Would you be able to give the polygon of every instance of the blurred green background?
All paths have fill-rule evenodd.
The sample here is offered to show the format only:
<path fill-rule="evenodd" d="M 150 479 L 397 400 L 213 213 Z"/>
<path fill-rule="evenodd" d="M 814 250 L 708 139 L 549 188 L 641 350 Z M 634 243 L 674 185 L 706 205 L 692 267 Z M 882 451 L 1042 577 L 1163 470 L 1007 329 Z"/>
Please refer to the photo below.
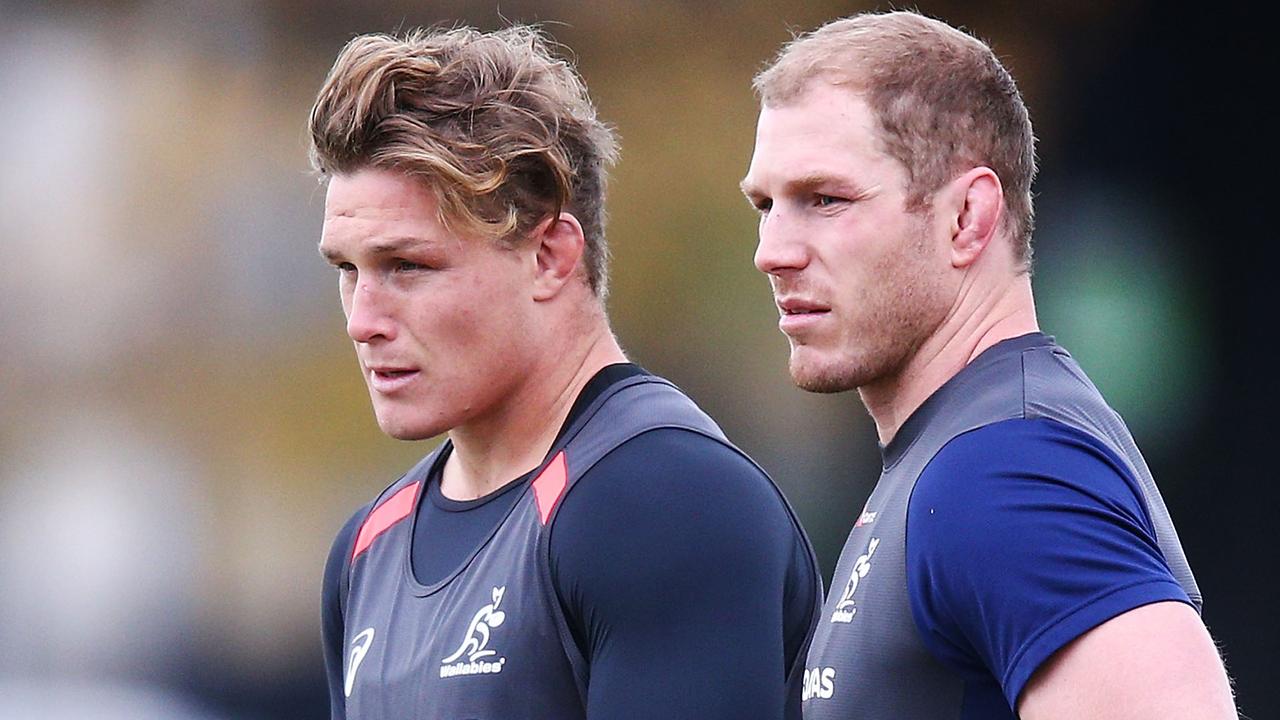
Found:
<path fill-rule="evenodd" d="M 756 110 L 749 79 L 792 33 L 874 5 L 832 2 L 297 2 L 0 2 L 0 341 L 0 718 L 285 718 L 326 716 L 318 625 L 318 581 L 330 540 L 345 518 L 430 448 L 379 434 L 345 334 L 332 273 L 316 254 L 324 194 L 307 166 L 305 120 L 311 101 L 339 49 L 353 34 L 443 23 L 495 28 L 513 21 L 541 22 L 576 60 L 605 119 L 617 127 L 623 150 L 610 195 L 613 326 L 634 360 L 680 384 L 774 475 L 802 516 L 828 573 L 879 469 L 874 430 L 855 394 L 813 397 L 792 388 L 766 280 L 752 268 L 756 217 L 736 190 L 750 157 Z M 926 2 L 919 8 L 988 39 L 1019 81 L 1040 139 L 1036 287 L 1042 326 L 1070 348 L 1131 426 L 1161 485 L 1206 598 L 1205 619 L 1224 648 L 1245 712 L 1255 718 L 1280 716 L 1270 654 L 1280 646 L 1273 606 L 1271 510 L 1279 499 L 1267 453 L 1276 383 L 1267 356 L 1273 323 L 1271 228 L 1262 229 L 1262 192 L 1272 172 L 1258 157 L 1269 133 L 1257 108 L 1262 59 L 1247 10 L 1180 17 L 1156 3 Z"/>

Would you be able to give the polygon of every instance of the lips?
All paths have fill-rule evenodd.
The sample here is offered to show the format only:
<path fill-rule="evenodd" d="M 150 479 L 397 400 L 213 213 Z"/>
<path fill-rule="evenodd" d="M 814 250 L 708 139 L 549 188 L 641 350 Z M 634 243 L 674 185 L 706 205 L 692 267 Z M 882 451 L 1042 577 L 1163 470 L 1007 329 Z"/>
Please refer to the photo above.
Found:
<path fill-rule="evenodd" d="M 828 317 L 830 313 L 830 307 L 816 301 L 806 298 L 782 296 L 775 299 L 776 304 L 781 314 L 779 325 L 780 330 L 786 334 L 791 335 L 801 332 Z"/>
<path fill-rule="evenodd" d="M 784 316 L 789 315 L 800 315 L 826 313 L 830 311 L 829 307 L 815 301 L 802 298 L 790 297 L 780 297 L 776 299 L 776 304 L 780 311 Z"/>
<path fill-rule="evenodd" d="M 420 375 L 420 371 L 414 367 L 391 365 L 367 365 L 367 369 L 370 387 L 379 393 L 386 394 L 395 392 L 410 384 Z"/>

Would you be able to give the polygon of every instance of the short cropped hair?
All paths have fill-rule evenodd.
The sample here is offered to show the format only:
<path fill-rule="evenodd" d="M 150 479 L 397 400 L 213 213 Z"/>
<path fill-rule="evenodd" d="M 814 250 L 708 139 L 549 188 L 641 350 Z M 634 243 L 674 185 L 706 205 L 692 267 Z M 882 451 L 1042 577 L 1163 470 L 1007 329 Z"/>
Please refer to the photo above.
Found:
<path fill-rule="evenodd" d="M 412 31 L 400 37 L 381 34 L 357 36 L 342 49 L 321 89 L 310 114 L 311 164 L 324 177 L 372 168 L 398 170 L 421 180 L 438 199 L 441 222 L 452 231 L 512 243 L 527 235 L 542 220 L 568 210 L 577 217 L 585 233 L 584 265 L 587 282 L 598 297 L 606 295 L 608 253 L 604 235 L 606 171 L 616 159 L 617 145 L 613 131 L 599 119 L 583 82 L 569 63 L 554 56 L 543 33 L 530 26 L 516 26 L 489 33 L 467 28 Z"/>
<path fill-rule="evenodd" d="M 1018 263 L 1029 270 L 1034 216 L 1031 187 L 1036 172 L 1035 145 L 1029 114 L 1012 77 L 985 43 L 942 22 L 910 12 L 861 14 L 829 23 L 790 42 L 755 79 L 754 87 L 763 105 L 778 107 L 796 100 L 817 80 L 843 85 L 864 96 L 879 126 L 879 138 L 887 154 L 900 162 L 908 171 L 908 208 L 918 211 L 932 194 L 960 173 L 982 164 L 991 168 L 1001 180 L 1007 211 L 1005 221 Z"/>

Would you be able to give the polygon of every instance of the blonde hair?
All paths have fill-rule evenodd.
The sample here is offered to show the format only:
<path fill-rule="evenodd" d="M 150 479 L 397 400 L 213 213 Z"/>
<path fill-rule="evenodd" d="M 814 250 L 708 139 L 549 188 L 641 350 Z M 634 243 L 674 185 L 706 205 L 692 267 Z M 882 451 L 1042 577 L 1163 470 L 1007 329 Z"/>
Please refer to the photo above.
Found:
<path fill-rule="evenodd" d="M 607 247 L 604 239 L 606 170 L 616 160 L 617 146 L 613 131 L 598 119 L 583 82 L 568 62 L 552 56 L 548 42 L 535 27 L 517 26 L 485 34 L 470 28 L 412 31 L 402 37 L 379 34 L 357 36 L 341 50 L 319 93 L 310 115 L 311 162 L 320 175 L 347 174 L 369 167 L 398 170 L 421 180 L 437 197 L 441 222 L 455 232 L 510 242 L 527 235 L 541 221 L 567 210 L 579 218 L 586 240 L 583 265 L 590 288 L 602 298 L 607 290 Z"/>
<path fill-rule="evenodd" d="M 908 207 L 921 210 L 927 198 L 960 173 L 982 164 L 993 169 L 1002 183 L 1006 207 L 1005 226 L 1013 241 L 1017 261 L 1029 269 L 1034 215 L 1031 187 L 1036 171 L 1035 142 L 1029 114 L 1013 79 L 985 43 L 942 22 L 910 12 L 861 14 L 829 23 L 788 43 L 753 82 L 762 104 L 777 107 L 799 99 L 812 82 L 820 80 L 846 86 L 863 95 L 879 125 L 879 138 L 887 154 L 900 162 L 908 172 Z"/>

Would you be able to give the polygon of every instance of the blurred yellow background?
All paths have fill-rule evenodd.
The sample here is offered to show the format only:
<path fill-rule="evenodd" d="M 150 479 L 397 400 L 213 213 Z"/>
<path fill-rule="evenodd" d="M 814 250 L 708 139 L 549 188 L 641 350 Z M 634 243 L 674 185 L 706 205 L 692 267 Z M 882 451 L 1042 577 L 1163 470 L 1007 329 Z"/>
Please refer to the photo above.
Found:
<path fill-rule="evenodd" d="M 0 2 L 0 340 L 0 718 L 288 718 L 326 715 L 317 623 L 320 574 L 331 539 L 345 518 L 430 448 L 388 439 L 378 431 L 344 331 L 334 275 L 316 254 L 324 192 L 307 165 L 305 120 L 312 100 L 336 53 L 353 34 L 441 23 L 493 28 L 515 21 L 541 22 L 573 58 L 623 145 L 609 201 L 613 326 L 634 360 L 680 384 L 774 475 L 802 516 L 827 572 L 879 469 L 874 430 L 855 395 L 810 396 L 792 388 L 766 280 L 752 268 L 756 217 L 736 189 L 750 157 L 756 109 L 749 79 L 791 34 L 872 5 L 834 2 L 296 2 Z M 1036 284 L 1043 326 L 1074 352 L 1129 423 L 1161 483 L 1206 597 L 1206 619 L 1224 646 L 1246 710 L 1262 718 L 1278 706 L 1265 651 L 1277 648 L 1264 582 L 1247 576 L 1273 542 L 1248 525 L 1276 495 L 1252 481 L 1262 472 L 1262 417 L 1275 386 L 1241 381 L 1265 372 L 1245 336 L 1271 316 L 1238 290 L 1250 286 L 1245 251 L 1226 266 L 1224 248 L 1247 243 L 1250 218 L 1211 212 L 1234 192 L 1206 182 L 1190 166 L 1213 168 L 1215 142 L 1228 143 L 1251 122 L 1215 101 L 1223 53 L 1248 46 L 1141 3 L 929 2 L 920 8 L 989 40 L 1019 81 L 1040 139 Z M 1248 185 L 1248 158 L 1232 156 L 1224 170 Z"/>

